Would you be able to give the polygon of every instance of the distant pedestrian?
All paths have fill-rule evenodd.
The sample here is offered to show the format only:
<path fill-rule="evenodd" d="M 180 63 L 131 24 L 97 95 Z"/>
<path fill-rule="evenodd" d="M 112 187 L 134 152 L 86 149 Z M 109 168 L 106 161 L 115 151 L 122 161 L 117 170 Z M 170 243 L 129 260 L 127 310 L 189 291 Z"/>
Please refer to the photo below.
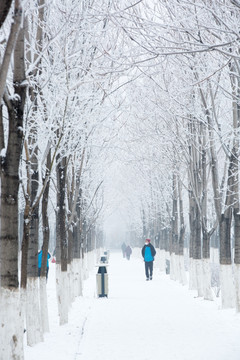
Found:
<path fill-rule="evenodd" d="M 126 255 L 126 247 L 127 247 L 124 241 L 121 246 L 123 257 L 124 259 Z"/>
<path fill-rule="evenodd" d="M 41 272 L 42 258 L 42 248 L 38 253 L 38 276 L 40 277 Z M 49 260 L 51 256 L 49 252 L 48 251 L 47 257 L 47 261 L 46 276 L 46 280 L 48 279 L 49 265 Z"/>
<path fill-rule="evenodd" d="M 129 260 L 130 260 L 130 257 L 132 253 L 132 250 L 130 246 L 128 245 L 126 248 L 126 252 L 125 250 L 126 254 L 126 258 Z"/>
<path fill-rule="evenodd" d="M 153 266 L 154 256 L 156 255 L 156 251 L 154 247 L 150 242 L 151 241 L 150 239 L 146 239 L 145 242 L 145 244 L 142 249 L 142 255 L 144 259 L 145 264 L 145 268 L 146 280 L 152 280 L 153 270 Z"/>

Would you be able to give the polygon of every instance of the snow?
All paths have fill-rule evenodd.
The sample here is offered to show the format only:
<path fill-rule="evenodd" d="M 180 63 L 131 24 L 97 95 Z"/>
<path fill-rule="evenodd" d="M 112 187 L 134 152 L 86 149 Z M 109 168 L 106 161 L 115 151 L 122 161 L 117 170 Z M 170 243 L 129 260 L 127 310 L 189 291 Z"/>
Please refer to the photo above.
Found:
<path fill-rule="evenodd" d="M 69 311 L 69 323 L 59 327 L 55 287 L 55 264 L 50 264 L 49 278 L 47 286 L 50 328 L 50 333 L 44 335 L 44 342 L 32 347 L 28 347 L 25 342 L 25 360 L 55 359 L 62 360 L 152 360 L 160 359 L 169 360 L 200 360 L 204 359 L 213 360 L 240 360 L 240 314 L 236 314 L 234 309 L 221 309 L 219 297 L 210 302 L 196 296 L 196 292 L 172 280 L 157 268 L 158 259 L 155 260 L 153 277 L 153 281 L 145 281 L 144 264 L 140 258 L 131 257 L 130 262 L 122 258 L 121 252 L 111 252 L 108 270 L 109 284 L 109 291 L 108 298 L 96 298 L 96 267 L 91 273 L 89 278 L 84 281 L 82 297 L 76 298 Z"/>
<path fill-rule="evenodd" d="M 1 157 L 5 157 L 6 155 L 6 148 L 2 148 L 0 154 Z"/>

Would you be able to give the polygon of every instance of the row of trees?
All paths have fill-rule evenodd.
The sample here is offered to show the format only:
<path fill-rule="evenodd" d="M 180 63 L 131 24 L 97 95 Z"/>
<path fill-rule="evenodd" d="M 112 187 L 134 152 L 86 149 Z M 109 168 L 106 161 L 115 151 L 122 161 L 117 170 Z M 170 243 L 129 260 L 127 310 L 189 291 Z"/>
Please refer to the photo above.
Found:
<path fill-rule="evenodd" d="M 100 246 L 102 241 L 101 229 L 97 222 L 100 217 L 103 199 L 101 186 L 103 174 L 96 176 L 100 168 L 95 159 L 105 150 L 99 135 L 102 131 L 101 127 L 105 116 L 101 106 L 104 100 L 103 84 L 106 80 L 101 78 L 103 60 L 100 52 L 95 45 L 105 41 L 104 29 L 106 25 L 105 19 L 97 19 L 97 10 L 91 9 L 90 3 L 69 2 L 56 4 L 43 1 L 36 3 L 32 1 L 19 1 L 3 4 L 3 8 L 9 6 L 9 14 L 2 26 L 3 41 L 1 74 L 5 76 L 1 81 L 2 88 L 1 123 L 1 307 L 7 310 L 1 313 L 1 358 L 23 358 L 23 329 L 27 329 L 27 343 L 31 346 L 43 340 L 43 333 L 49 330 L 48 320 L 45 272 L 50 232 L 49 219 L 54 218 L 56 230 L 56 277 L 60 324 L 67 323 L 69 306 L 74 297 L 81 294 L 81 283 L 90 265 L 87 261 L 87 253 Z M 43 252 L 41 274 L 39 282 L 37 254 L 43 244 Z M 19 213 L 23 213 L 23 233 L 19 234 Z"/>
<path fill-rule="evenodd" d="M 150 136 L 153 146 L 149 146 L 149 142 L 143 143 L 142 163 L 151 161 L 147 182 L 145 174 L 144 184 L 148 184 L 148 206 L 146 207 L 145 193 L 142 197 L 142 208 L 143 232 L 160 238 L 160 248 L 164 247 L 166 231 L 169 235 L 169 248 L 171 255 L 172 278 L 179 278 L 184 283 L 183 249 L 185 228 L 187 224 L 190 238 L 189 252 L 190 262 L 190 286 L 197 289 L 199 295 L 212 300 L 211 286 L 210 249 L 210 240 L 213 234 L 218 232 L 222 303 L 223 307 L 236 307 L 239 312 L 239 183 L 239 68 L 238 37 L 235 32 L 239 16 L 239 2 L 212 2 L 200 1 L 184 3 L 174 1 L 149 5 L 141 4 L 138 12 L 135 7 L 130 16 L 125 16 L 125 29 L 135 44 L 140 44 L 141 52 L 141 62 L 145 61 L 147 54 L 152 53 L 152 57 L 140 70 L 145 76 L 139 84 L 139 88 L 136 114 L 131 113 L 134 117 L 147 124 L 143 126 L 146 136 Z M 139 123 L 136 128 L 139 135 Z"/>
<path fill-rule="evenodd" d="M 70 302 L 81 293 L 81 282 L 91 265 L 89 253 L 102 246 L 104 216 L 112 212 L 113 206 L 122 207 L 128 222 L 129 229 L 138 239 L 147 236 L 158 239 L 163 263 L 166 250 L 171 252 L 171 277 L 185 283 L 184 256 L 184 242 L 186 230 L 189 234 L 190 286 L 197 289 L 198 295 L 212 300 L 211 282 L 210 241 L 213 234 L 219 234 L 219 256 L 221 268 L 221 293 L 223 307 L 235 307 L 240 310 L 239 197 L 239 40 L 238 29 L 240 8 L 238 1 L 213 1 L 197 0 L 193 2 L 165 1 L 117 1 L 61 0 L 56 5 L 53 1 L 7 0 L 0 4 L 1 58 L 0 80 L 1 218 L 0 250 L 1 268 L 0 306 L 7 311 L 1 312 L 0 343 L 1 358 L 23 358 L 23 328 L 27 328 L 28 345 L 33 345 L 43 339 L 43 333 L 49 330 L 47 312 L 45 270 L 50 232 L 49 219 L 56 227 L 56 278 L 60 325 L 67 322 Z M 38 282 L 37 253 L 43 244 L 43 258 L 41 276 Z M 23 233 L 19 233 L 19 213 L 23 213 Z M 115 202 L 116 188 L 122 198 Z"/>

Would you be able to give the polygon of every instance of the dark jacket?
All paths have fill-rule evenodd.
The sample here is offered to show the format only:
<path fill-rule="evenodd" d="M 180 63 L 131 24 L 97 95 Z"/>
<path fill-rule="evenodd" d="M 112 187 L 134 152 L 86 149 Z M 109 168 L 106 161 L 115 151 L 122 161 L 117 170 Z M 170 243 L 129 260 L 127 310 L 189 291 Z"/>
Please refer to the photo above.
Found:
<path fill-rule="evenodd" d="M 154 256 L 156 255 L 156 251 L 154 247 L 150 242 L 148 245 L 145 244 L 142 249 L 142 253 L 143 259 L 145 255 L 145 251 L 146 247 L 150 247 L 151 254 L 153 258 L 154 261 Z"/>
<path fill-rule="evenodd" d="M 126 251 L 126 255 L 129 256 L 132 254 L 132 250 L 130 246 L 127 246 Z"/>

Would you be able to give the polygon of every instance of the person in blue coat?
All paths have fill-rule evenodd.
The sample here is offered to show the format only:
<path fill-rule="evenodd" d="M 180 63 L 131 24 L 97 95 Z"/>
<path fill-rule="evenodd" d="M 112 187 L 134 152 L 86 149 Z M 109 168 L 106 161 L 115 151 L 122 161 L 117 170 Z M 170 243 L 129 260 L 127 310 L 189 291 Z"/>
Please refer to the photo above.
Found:
<path fill-rule="evenodd" d="M 145 264 L 145 268 L 146 280 L 152 280 L 153 270 L 153 266 L 154 256 L 156 255 L 156 251 L 153 245 L 150 243 L 151 241 L 150 239 L 146 239 L 145 242 L 145 244 L 142 249 L 142 254 Z"/>
<path fill-rule="evenodd" d="M 41 272 L 42 256 L 42 248 L 38 253 L 38 276 L 40 277 Z M 49 264 L 49 260 L 51 256 L 49 252 L 48 251 L 47 258 L 47 264 L 46 279 L 48 279 Z"/>

